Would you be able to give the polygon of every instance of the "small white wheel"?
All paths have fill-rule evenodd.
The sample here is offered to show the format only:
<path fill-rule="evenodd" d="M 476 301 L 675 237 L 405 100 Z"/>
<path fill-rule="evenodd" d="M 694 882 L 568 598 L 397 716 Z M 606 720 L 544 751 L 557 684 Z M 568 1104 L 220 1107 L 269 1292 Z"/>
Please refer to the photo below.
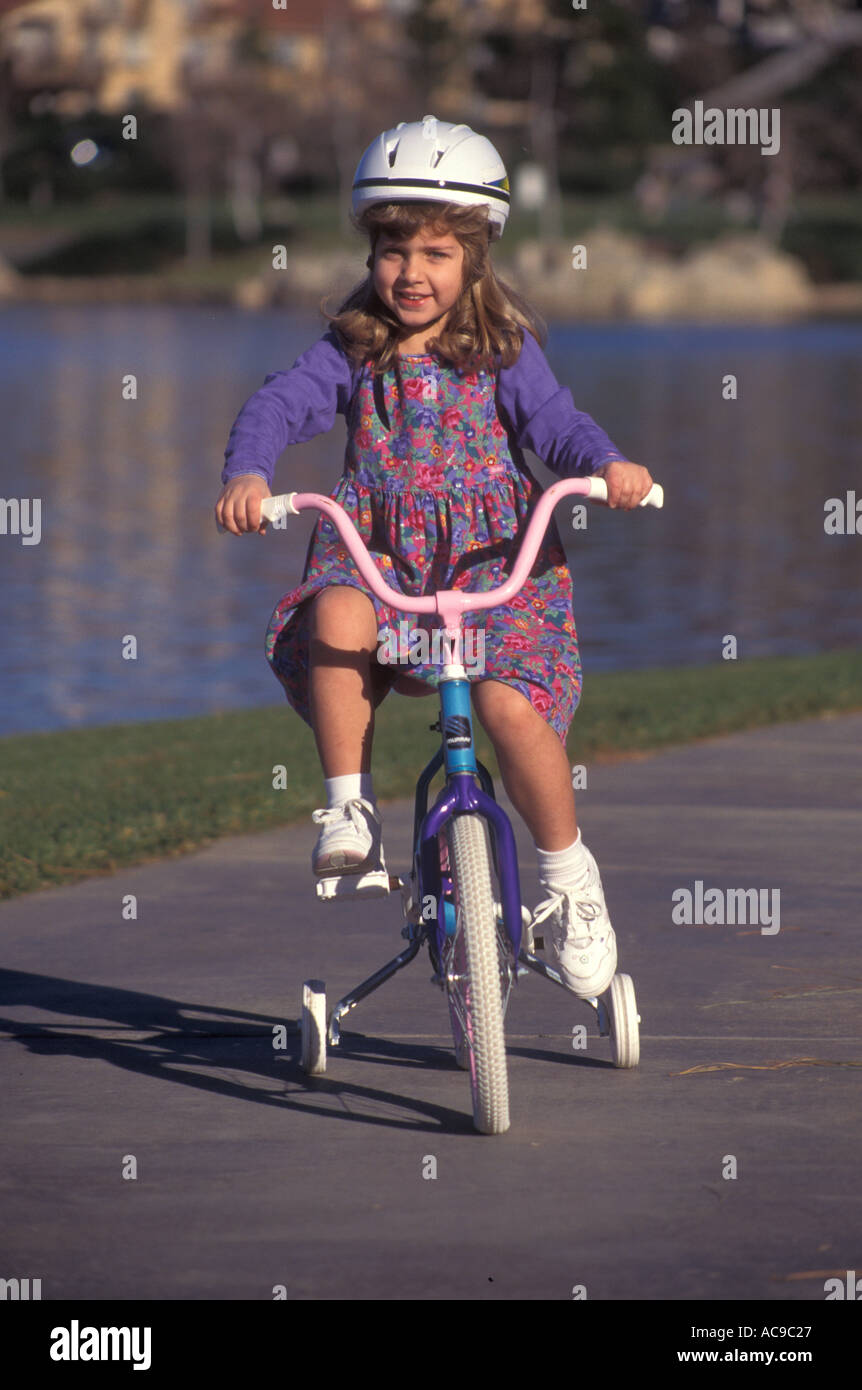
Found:
<path fill-rule="evenodd" d="M 501 943 L 498 933 L 492 879 L 492 858 L 487 827 L 481 817 L 473 813 L 455 816 L 446 825 L 456 922 L 455 936 L 448 945 L 444 963 L 450 998 L 450 1013 L 454 1009 L 468 1037 L 474 1127 L 482 1134 L 503 1134 L 509 1127 L 508 1073 L 504 1028 L 504 982 L 501 970 Z M 455 1034 L 456 1048 L 464 1042 Z"/>
<path fill-rule="evenodd" d="M 326 1048 L 327 1026 L 325 984 L 318 979 L 304 982 L 303 989 L 301 1026 L 301 1037 L 302 1041 L 301 1064 L 303 1070 L 310 1075 L 323 1075 L 326 1069 Z"/>
<path fill-rule="evenodd" d="M 617 974 L 612 979 L 608 995 L 608 1006 L 613 1066 L 620 1068 L 635 1068 L 639 1062 L 639 1017 L 632 978 L 626 974 Z"/>

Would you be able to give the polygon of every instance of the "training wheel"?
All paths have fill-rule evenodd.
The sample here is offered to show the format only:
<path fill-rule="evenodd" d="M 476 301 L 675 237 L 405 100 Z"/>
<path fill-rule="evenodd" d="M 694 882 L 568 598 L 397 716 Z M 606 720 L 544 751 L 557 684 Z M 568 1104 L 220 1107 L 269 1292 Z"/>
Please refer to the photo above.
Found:
<path fill-rule="evenodd" d="M 326 1069 L 326 1037 L 327 1031 L 325 986 L 323 981 L 317 980 L 305 981 L 303 988 L 301 1030 L 302 1047 L 301 1056 L 302 1070 L 311 1075 L 323 1075 Z"/>
<path fill-rule="evenodd" d="M 610 1034 L 613 1064 L 619 1068 L 635 1068 L 639 1062 L 639 1017 L 632 978 L 626 974 L 618 974 L 613 977 L 608 994 L 608 1008 L 610 1024 Z"/>

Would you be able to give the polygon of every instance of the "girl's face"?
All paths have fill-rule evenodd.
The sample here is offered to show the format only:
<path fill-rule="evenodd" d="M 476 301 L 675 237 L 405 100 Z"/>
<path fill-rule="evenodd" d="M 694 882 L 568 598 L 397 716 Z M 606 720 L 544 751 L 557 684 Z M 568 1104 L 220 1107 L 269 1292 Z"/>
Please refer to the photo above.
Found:
<path fill-rule="evenodd" d="M 423 229 L 407 242 L 381 233 L 377 246 L 373 270 L 373 285 L 379 297 L 411 332 L 408 346 L 420 340 L 425 331 L 435 327 L 435 333 L 440 331 L 446 316 L 461 295 L 464 249 L 452 233 L 436 234 Z"/>

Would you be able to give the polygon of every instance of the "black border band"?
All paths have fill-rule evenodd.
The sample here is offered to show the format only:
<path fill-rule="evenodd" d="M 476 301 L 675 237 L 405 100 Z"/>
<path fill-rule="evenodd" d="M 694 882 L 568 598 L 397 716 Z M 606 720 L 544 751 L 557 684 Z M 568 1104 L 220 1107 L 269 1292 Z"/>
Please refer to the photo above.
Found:
<path fill-rule="evenodd" d="M 437 180 L 414 178 L 406 178 L 386 179 L 378 177 L 358 180 L 353 184 L 353 191 L 371 187 L 378 187 L 383 190 L 394 187 L 432 189 L 439 192 L 448 188 L 456 191 L 473 193 L 489 199 L 498 201 L 506 206 L 510 205 L 510 194 L 504 190 L 490 186 L 456 182 L 448 180 Z"/>

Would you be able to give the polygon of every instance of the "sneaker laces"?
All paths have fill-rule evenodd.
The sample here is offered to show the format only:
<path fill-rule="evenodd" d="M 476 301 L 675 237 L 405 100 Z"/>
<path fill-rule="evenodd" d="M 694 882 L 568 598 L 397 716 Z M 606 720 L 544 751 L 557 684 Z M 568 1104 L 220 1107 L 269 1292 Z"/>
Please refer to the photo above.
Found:
<path fill-rule="evenodd" d="M 360 798 L 341 803 L 334 806 L 316 810 L 312 814 L 313 823 L 326 825 L 347 816 L 357 831 L 367 833 L 369 829 L 366 818 L 361 814 L 360 807 L 367 807 L 376 819 L 376 814 L 371 804 Z"/>
<path fill-rule="evenodd" d="M 551 895 L 540 903 L 536 909 L 532 924 L 534 928 L 564 903 L 568 908 L 569 922 L 574 926 L 576 917 L 585 923 L 592 922 L 602 915 L 602 905 L 588 896 L 577 896 L 588 891 L 587 884 L 574 888 L 563 888 L 551 891 Z M 588 930 L 586 934 L 571 938 L 574 945 L 579 948 L 587 947 L 595 939 Z M 561 932 L 564 939 L 567 935 L 566 924 L 562 924 Z"/>

